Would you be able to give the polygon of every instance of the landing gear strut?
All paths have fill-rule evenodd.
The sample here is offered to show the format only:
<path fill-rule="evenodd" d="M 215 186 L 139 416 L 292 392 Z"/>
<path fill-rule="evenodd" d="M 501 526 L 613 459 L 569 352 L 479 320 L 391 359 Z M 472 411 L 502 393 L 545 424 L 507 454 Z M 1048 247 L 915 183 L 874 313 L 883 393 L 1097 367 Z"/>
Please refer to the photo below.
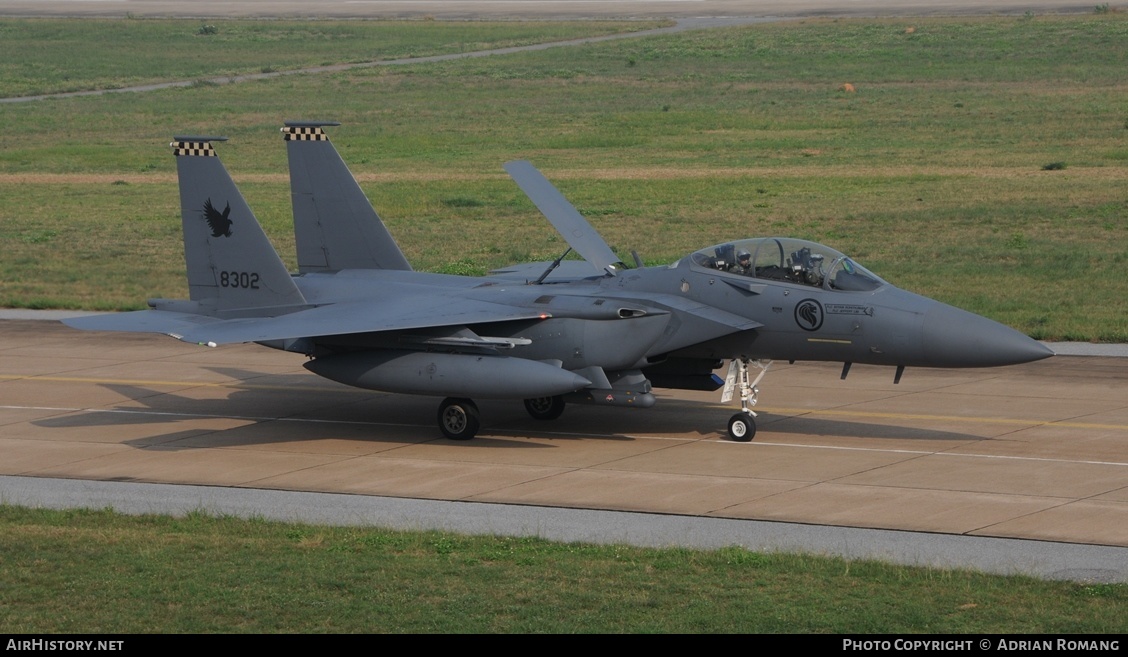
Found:
<path fill-rule="evenodd" d="M 756 431 L 755 419 L 757 415 L 751 408 L 757 404 L 758 384 L 766 374 L 771 364 L 772 360 L 752 360 L 745 358 L 731 360 L 722 397 L 722 404 L 731 401 L 735 387 L 739 388 L 741 403 L 741 412 L 734 415 L 729 419 L 727 432 L 730 439 L 739 442 L 748 442 L 754 438 Z M 761 371 L 753 381 L 749 381 L 749 365 L 758 367 Z"/>
<path fill-rule="evenodd" d="M 476 405 L 472 400 L 463 398 L 445 398 L 439 406 L 438 417 L 439 428 L 448 439 L 457 440 L 469 440 L 475 436 L 480 426 L 479 411 Z"/>

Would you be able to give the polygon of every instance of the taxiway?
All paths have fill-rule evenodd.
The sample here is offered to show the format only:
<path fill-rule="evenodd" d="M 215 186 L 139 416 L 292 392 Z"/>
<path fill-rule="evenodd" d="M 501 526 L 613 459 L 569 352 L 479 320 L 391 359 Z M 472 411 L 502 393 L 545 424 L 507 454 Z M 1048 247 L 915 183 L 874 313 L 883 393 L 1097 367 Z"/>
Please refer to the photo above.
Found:
<path fill-rule="evenodd" d="M 573 406 L 551 424 L 530 419 L 519 403 L 482 402 L 483 427 L 478 438 L 464 444 L 443 439 L 434 425 L 435 399 L 356 390 L 317 378 L 301 368 L 302 357 L 251 345 L 211 349 L 157 336 L 76 332 L 54 322 L 7 320 L 0 327 L 0 475 L 109 482 L 143 482 L 616 511 L 1047 541 L 1128 548 L 1128 359 L 1062 356 L 1022 366 L 983 370 L 909 370 L 897 386 L 889 368 L 856 366 L 843 382 L 836 364 L 776 363 L 761 386 L 759 433 L 752 444 L 724 440 L 724 421 L 734 408 L 719 405 L 716 393 L 664 393 L 655 409 L 639 410 Z"/>

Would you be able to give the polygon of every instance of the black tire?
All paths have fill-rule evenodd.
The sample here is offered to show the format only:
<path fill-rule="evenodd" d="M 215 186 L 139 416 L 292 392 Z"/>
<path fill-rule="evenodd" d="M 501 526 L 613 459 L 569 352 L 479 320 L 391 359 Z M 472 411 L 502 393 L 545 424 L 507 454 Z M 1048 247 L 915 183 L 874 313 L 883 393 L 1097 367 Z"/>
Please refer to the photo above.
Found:
<path fill-rule="evenodd" d="M 470 440 L 475 436 L 480 426 L 480 417 L 479 410 L 472 400 L 461 398 L 446 398 L 440 405 L 437 418 L 439 427 L 444 436 L 452 440 Z"/>
<path fill-rule="evenodd" d="M 727 432 L 730 439 L 737 442 L 747 442 L 752 441 L 756 433 L 756 425 L 753 417 L 746 413 L 742 412 L 731 417 L 728 423 L 728 427 Z"/>
<path fill-rule="evenodd" d="M 566 403 L 562 396 L 556 395 L 557 396 L 534 398 L 524 400 L 524 406 L 529 415 L 535 419 L 540 420 L 554 420 L 560 417 L 564 411 Z"/>

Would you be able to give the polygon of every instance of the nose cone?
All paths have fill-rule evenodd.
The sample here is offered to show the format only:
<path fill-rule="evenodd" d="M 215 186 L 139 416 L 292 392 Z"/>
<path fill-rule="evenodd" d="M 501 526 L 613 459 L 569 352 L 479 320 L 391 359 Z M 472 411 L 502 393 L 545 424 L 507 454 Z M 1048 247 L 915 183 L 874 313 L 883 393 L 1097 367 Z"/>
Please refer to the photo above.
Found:
<path fill-rule="evenodd" d="M 936 302 L 925 314 L 923 328 L 923 350 L 932 367 L 987 367 L 1018 364 L 1043 359 L 1054 355 L 1052 350 L 1018 331 L 994 321 L 957 308 Z"/>

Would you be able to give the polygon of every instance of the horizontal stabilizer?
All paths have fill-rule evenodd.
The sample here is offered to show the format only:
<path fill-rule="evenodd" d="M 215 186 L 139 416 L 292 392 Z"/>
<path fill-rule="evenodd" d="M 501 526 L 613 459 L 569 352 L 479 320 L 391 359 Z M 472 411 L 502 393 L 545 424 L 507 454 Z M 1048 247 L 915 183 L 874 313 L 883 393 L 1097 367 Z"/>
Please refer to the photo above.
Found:
<path fill-rule="evenodd" d="M 223 320 L 211 316 L 155 310 L 143 310 L 134 312 L 102 314 L 70 318 L 62 320 L 64 324 L 76 329 L 127 332 L 160 333 L 179 338 L 185 333 L 210 324 L 221 323 Z"/>
<path fill-rule="evenodd" d="M 619 259 L 598 233 L 565 197 L 528 161 L 512 161 L 503 166 L 516 183 L 564 238 L 570 246 L 594 267 L 597 272 L 615 275 Z"/>

